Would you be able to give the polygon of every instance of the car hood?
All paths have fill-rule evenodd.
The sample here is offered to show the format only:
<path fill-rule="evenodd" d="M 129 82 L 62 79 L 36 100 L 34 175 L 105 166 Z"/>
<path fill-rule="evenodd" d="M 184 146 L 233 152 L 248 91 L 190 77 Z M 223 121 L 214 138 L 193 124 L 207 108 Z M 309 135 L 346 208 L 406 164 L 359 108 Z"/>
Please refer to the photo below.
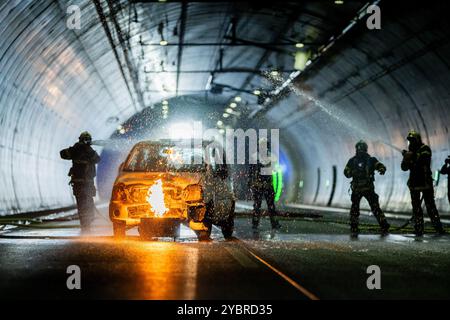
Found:
<path fill-rule="evenodd" d="M 142 184 L 149 185 L 153 184 L 155 180 L 161 179 L 163 181 L 163 185 L 166 184 L 174 185 L 183 188 L 191 184 L 202 184 L 202 173 L 180 172 L 173 173 L 163 172 L 122 172 L 117 178 L 115 184 L 122 183 L 126 185 L 137 184 Z"/>

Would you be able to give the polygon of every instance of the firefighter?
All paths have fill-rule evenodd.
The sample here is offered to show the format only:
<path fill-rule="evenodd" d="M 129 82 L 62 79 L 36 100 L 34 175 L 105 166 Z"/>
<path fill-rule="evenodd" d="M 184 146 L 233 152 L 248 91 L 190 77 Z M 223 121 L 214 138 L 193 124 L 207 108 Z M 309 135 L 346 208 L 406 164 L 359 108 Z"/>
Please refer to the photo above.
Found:
<path fill-rule="evenodd" d="M 448 181 L 447 185 L 448 189 L 448 200 L 450 204 L 450 157 L 449 155 L 447 159 L 446 159 L 444 164 L 440 171 L 440 173 L 444 175 L 448 175 Z"/>
<path fill-rule="evenodd" d="M 432 152 L 429 146 L 424 144 L 419 133 L 415 131 L 410 131 L 407 137 L 408 143 L 408 151 L 402 150 L 403 159 L 401 165 L 403 171 L 410 171 L 408 186 L 410 190 L 413 214 L 415 233 L 418 236 L 422 236 L 424 231 L 424 221 L 421 196 L 425 202 L 427 212 L 436 231 L 441 234 L 444 232 L 440 219 L 438 211 L 435 204 L 434 190 L 431 167 Z"/>
<path fill-rule="evenodd" d="M 382 175 L 384 175 L 386 171 L 386 167 L 374 157 L 371 157 L 368 153 L 368 147 L 367 143 L 361 140 L 355 145 L 356 151 L 356 155 L 350 159 L 345 168 L 344 175 L 348 178 L 352 178 L 351 186 L 352 192 L 351 198 L 352 204 L 350 214 L 350 226 L 352 236 L 357 236 L 359 232 L 360 203 L 363 197 L 368 201 L 372 212 L 376 218 L 381 228 L 382 234 L 387 234 L 389 230 L 390 226 L 386 219 L 384 214 L 379 205 L 379 197 L 375 192 L 375 188 L 374 184 L 375 178 L 375 171 L 378 171 Z"/>
<path fill-rule="evenodd" d="M 79 137 L 79 142 L 75 143 L 72 147 L 67 148 L 60 151 L 61 158 L 67 160 L 72 160 L 72 166 L 68 174 L 71 178 L 69 185 L 72 185 L 73 193 L 76 198 L 78 213 L 82 232 L 90 232 L 90 227 L 94 219 L 94 215 L 95 209 L 93 197 L 95 197 L 96 193 L 94 182 L 94 178 L 96 175 L 96 170 L 95 166 L 100 160 L 100 158 L 96 151 L 91 148 L 92 138 L 88 132 L 82 132 Z"/>
<path fill-rule="evenodd" d="M 249 168 L 250 170 L 249 181 L 249 185 L 253 200 L 254 201 L 253 208 L 252 226 L 255 231 L 258 228 L 260 220 L 262 199 L 265 199 L 266 201 L 270 218 L 272 229 L 279 229 L 281 226 L 276 218 L 275 197 L 275 193 L 272 181 L 272 175 L 268 174 L 262 169 L 269 169 L 264 165 L 263 165 L 258 157 L 255 164 L 250 164 Z M 267 143 L 267 140 L 261 138 L 259 145 Z M 270 166 L 269 162 L 268 166 Z"/>

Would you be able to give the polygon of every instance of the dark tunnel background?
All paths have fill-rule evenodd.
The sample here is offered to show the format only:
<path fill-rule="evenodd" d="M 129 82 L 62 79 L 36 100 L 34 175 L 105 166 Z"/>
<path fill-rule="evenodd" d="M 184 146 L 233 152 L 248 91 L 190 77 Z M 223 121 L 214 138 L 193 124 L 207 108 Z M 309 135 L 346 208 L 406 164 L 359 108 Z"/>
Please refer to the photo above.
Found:
<path fill-rule="evenodd" d="M 236 128 L 280 128 L 282 150 L 289 168 L 282 201 L 349 207 L 349 182 L 341 175 L 346 162 L 353 155 L 355 142 L 363 137 L 369 144 L 370 152 L 388 166 L 387 176 L 377 178 L 377 187 L 383 208 L 394 211 L 410 211 L 406 174 L 400 170 L 401 154 L 389 145 L 406 148 L 405 137 L 410 128 L 419 130 L 433 150 L 433 171 L 438 170 L 449 153 L 450 22 L 446 16 L 450 8 L 446 1 L 411 2 L 408 6 L 394 6 L 393 1 L 381 1 L 382 30 L 367 30 L 364 20 L 352 23 L 366 1 L 347 1 L 339 7 L 330 1 L 272 4 L 244 3 L 158 3 L 115 1 L 19 1 L 0 1 L 0 184 L 0 215 L 64 207 L 74 203 L 67 175 L 71 163 L 59 159 L 59 150 L 74 143 L 81 131 L 90 130 L 95 140 L 124 139 L 117 126 L 126 126 L 141 112 L 150 114 L 149 128 L 156 129 L 188 110 L 214 127 L 220 119 L 224 126 Z M 306 69 L 299 74 L 294 69 L 295 42 L 305 43 L 303 51 L 313 53 Z M 79 31 L 66 28 L 66 9 L 72 3 L 81 7 L 82 27 Z M 447 180 L 441 177 L 436 190 L 437 205 L 441 211 L 450 212 L 446 198 Z M 99 183 L 115 178 L 104 173 L 107 166 L 114 173 L 118 163 L 111 161 L 101 163 Z M 230 117 L 222 118 L 227 106 L 238 94 L 242 99 Z M 273 92 L 291 75 L 292 83 L 277 94 Z M 272 93 L 263 104 L 254 89 Z M 164 120 L 161 101 L 169 100 L 170 111 Z M 159 44 L 163 39 L 169 42 L 165 47 Z M 269 73 L 261 75 L 254 70 L 264 70 Z M 176 99 L 186 102 L 177 106 Z"/>

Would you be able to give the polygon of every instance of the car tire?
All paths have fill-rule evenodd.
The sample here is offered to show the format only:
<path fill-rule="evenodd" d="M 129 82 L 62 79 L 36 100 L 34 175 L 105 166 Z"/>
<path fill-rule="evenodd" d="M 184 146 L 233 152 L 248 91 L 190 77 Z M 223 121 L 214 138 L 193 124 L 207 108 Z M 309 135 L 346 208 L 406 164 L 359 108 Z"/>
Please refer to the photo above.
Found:
<path fill-rule="evenodd" d="M 221 225 L 221 230 L 223 235 L 225 239 L 231 239 L 233 234 L 234 228 L 234 219 L 235 213 L 234 211 L 235 207 L 235 203 L 233 203 L 232 210 L 229 215 L 227 220 Z"/>
<path fill-rule="evenodd" d="M 199 241 L 207 241 L 211 239 L 210 237 L 212 229 L 212 223 L 208 220 L 203 222 L 204 224 L 207 228 L 207 230 L 196 230 L 195 232 Z"/>
<path fill-rule="evenodd" d="M 234 228 L 234 226 L 232 225 L 226 224 L 221 227 L 222 233 L 225 239 L 231 239 L 233 234 Z"/>
<path fill-rule="evenodd" d="M 115 239 L 124 239 L 126 236 L 126 224 L 124 221 L 121 221 L 117 222 L 113 222 L 113 234 Z"/>
<path fill-rule="evenodd" d="M 212 238 L 210 238 L 211 232 L 211 228 L 207 229 L 209 230 L 203 230 L 195 231 L 196 234 L 199 241 L 208 241 Z"/>

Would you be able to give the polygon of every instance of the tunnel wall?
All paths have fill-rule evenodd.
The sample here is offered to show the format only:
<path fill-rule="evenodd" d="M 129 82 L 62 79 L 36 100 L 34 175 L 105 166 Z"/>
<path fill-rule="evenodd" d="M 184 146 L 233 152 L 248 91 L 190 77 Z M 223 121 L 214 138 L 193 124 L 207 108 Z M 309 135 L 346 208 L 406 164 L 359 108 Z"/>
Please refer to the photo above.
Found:
<path fill-rule="evenodd" d="M 59 150 L 73 144 L 84 129 L 90 131 L 95 139 L 107 138 L 117 125 L 107 120 L 112 116 L 125 120 L 134 112 L 129 95 L 124 89 L 124 84 L 93 5 L 90 1 L 76 1 L 82 7 L 83 29 L 70 31 L 66 26 L 66 10 L 70 1 L 22 1 L 1 1 L 0 6 L 0 112 L 0 215 L 62 207 L 73 203 L 67 175 L 71 163 L 59 159 Z"/>
<path fill-rule="evenodd" d="M 333 165 L 337 173 L 335 193 L 330 205 L 349 207 L 348 181 L 343 178 L 342 171 L 347 161 L 354 153 L 354 143 L 362 137 L 369 142 L 370 151 L 389 167 L 386 176 L 377 178 L 377 185 L 383 207 L 397 211 L 409 211 L 409 198 L 406 186 L 407 174 L 400 170 L 400 153 L 377 140 L 405 148 L 405 136 L 410 129 L 419 129 L 434 151 L 432 170 L 438 170 L 449 153 L 448 123 L 449 117 L 450 52 L 448 9 L 440 7 L 444 0 L 422 4 L 420 8 L 406 7 L 401 11 L 383 11 L 382 30 L 369 31 L 363 26 L 354 29 L 296 84 L 297 88 L 325 103 L 321 108 L 294 93 L 265 115 L 271 127 L 280 128 L 292 165 L 296 168 L 295 177 L 287 188 L 294 191 L 300 180 L 305 182 L 300 192 L 290 192 L 287 200 L 322 205 L 329 203 L 333 181 Z M 59 150 L 74 143 L 81 131 L 90 130 L 96 140 L 109 137 L 116 127 L 138 111 L 121 73 L 92 1 L 75 1 L 82 9 L 82 30 L 69 30 L 66 26 L 66 10 L 72 1 L 20 1 L 0 1 L 0 120 L 2 125 L 0 129 L 0 215 L 66 206 L 73 203 L 67 175 L 70 163 L 59 159 Z M 447 180 L 443 178 L 436 191 L 438 207 L 443 211 L 448 211 L 448 204 L 445 197 Z"/>
<path fill-rule="evenodd" d="M 406 136 L 409 130 L 414 129 L 421 132 L 425 143 L 429 144 L 433 151 L 432 168 L 434 172 L 440 169 L 445 159 L 450 153 L 448 127 L 450 120 L 449 104 L 450 62 L 449 22 L 444 16 L 446 11 L 440 6 L 427 3 L 428 7 L 383 13 L 382 30 L 369 31 L 363 25 L 344 39 L 342 44 L 331 52 L 296 84 L 297 90 L 317 98 L 322 105 L 307 102 L 303 95 L 293 93 L 284 101 L 270 111 L 266 116 L 281 128 L 281 134 L 294 138 L 300 162 L 297 166 L 301 179 L 305 181 L 301 196 L 289 200 L 310 204 L 327 205 L 330 198 L 332 183 L 332 167 L 337 166 L 337 177 L 335 194 L 332 202 L 334 206 L 349 207 L 349 182 L 343 175 L 343 170 L 349 158 L 354 155 L 354 144 L 360 139 L 368 140 L 370 153 L 386 164 L 388 170 L 385 176 L 377 176 L 376 184 L 382 206 L 386 209 L 394 211 L 410 211 L 409 191 L 406 185 L 409 174 L 400 170 L 401 153 L 382 142 L 406 149 Z M 450 212 L 447 197 L 447 177 L 442 175 L 436 190 L 437 205 L 441 211 Z M 321 170 L 321 176 L 318 180 L 317 170 Z"/>

